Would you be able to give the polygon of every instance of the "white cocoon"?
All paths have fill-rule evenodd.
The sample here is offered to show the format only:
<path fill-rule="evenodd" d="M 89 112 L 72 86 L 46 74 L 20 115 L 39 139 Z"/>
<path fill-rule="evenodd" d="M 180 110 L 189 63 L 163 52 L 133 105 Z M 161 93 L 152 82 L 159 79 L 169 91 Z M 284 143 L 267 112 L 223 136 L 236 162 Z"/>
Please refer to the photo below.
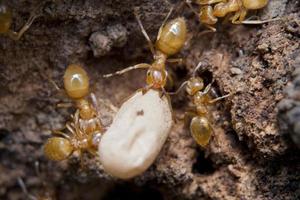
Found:
<path fill-rule="evenodd" d="M 116 177 L 124 179 L 128 179 L 143 173 L 155 160 L 167 138 L 172 125 L 172 111 L 167 98 L 165 97 L 161 98 L 158 91 L 151 89 L 143 95 L 141 91 L 135 94 L 122 105 L 115 117 L 113 122 L 110 127 L 103 136 L 99 144 L 99 155 L 105 171 Z"/>

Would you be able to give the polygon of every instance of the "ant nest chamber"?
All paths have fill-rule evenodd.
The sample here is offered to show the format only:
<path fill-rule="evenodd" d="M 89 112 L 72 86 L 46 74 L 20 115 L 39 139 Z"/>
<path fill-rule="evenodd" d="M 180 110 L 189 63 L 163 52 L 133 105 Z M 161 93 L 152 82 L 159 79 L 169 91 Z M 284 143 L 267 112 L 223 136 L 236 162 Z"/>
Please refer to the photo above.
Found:
<path fill-rule="evenodd" d="M 299 199 L 299 111 L 299 78 L 300 16 L 299 1 L 295 0 L 203 0 L 184 1 L 147 0 L 97 1 L 31 0 L 17 1 L 1 0 L 0 8 L 0 199 L 13 200 L 30 199 L 97 200 L 138 199 L 245 200 L 259 199 L 264 200 Z M 202 79 L 192 84 L 188 83 L 179 93 L 173 94 L 184 82 Z M 201 23 L 200 13 L 201 9 L 205 11 L 203 20 L 213 19 L 212 23 Z M 72 70 L 64 77 L 69 65 L 77 68 Z M 200 61 L 204 64 L 194 73 L 196 66 Z M 224 16 L 216 11 L 226 7 Z M 137 69 L 125 74 L 122 72 L 132 69 Z M 219 100 L 208 106 L 213 100 Z M 165 20 L 170 10 L 169 18 Z"/>

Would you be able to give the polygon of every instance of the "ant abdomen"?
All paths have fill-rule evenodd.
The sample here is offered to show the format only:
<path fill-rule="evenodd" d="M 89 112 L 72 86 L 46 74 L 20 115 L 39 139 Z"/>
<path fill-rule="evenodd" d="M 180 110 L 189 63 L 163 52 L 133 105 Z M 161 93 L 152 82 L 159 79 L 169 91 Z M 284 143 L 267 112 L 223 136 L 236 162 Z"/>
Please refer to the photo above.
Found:
<path fill-rule="evenodd" d="M 89 92 L 89 78 L 86 72 L 80 65 L 73 64 L 68 66 L 65 73 L 63 78 L 64 80 L 64 84 L 65 90 L 69 97 L 75 99 L 79 99 L 85 97 Z"/>
<path fill-rule="evenodd" d="M 155 44 L 156 48 L 162 52 L 169 56 L 172 55 L 176 54 L 183 46 L 186 40 L 187 32 L 187 27 L 184 18 L 180 17 L 169 22 L 164 26 L 162 28 L 159 33 L 158 38 Z"/>
<path fill-rule="evenodd" d="M 268 4 L 268 0 L 242 0 L 243 4 L 244 7 L 250 10 L 254 10 L 263 8 L 264 7 Z"/>
<path fill-rule="evenodd" d="M 206 117 L 202 116 L 196 116 L 191 120 L 190 127 L 190 131 L 192 136 L 197 143 L 198 144 L 203 147 L 204 147 L 209 143 L 213 130 L 209 121 Z"/>
<path fill-rule="evenodd" d="M 69 157 L 72 153 L 73 151 L 73 147 L 71 143 L 68 139 L 60 137 L 52 137 L 47 140 L 44 146 L 44 153 L 46 157 L 50 160 L 56 161 L 60 161 L 64 160 Z"/>

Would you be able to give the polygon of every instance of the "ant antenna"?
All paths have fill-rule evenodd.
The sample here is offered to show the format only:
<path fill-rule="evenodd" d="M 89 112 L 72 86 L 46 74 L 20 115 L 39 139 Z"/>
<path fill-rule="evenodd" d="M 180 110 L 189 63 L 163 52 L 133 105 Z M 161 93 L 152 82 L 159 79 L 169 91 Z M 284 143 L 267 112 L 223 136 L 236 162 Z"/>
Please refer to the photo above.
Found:
<path fill-rule="evenodd" d="M 192 76 L 192 77 L 196 77 L 196 73 L 200 68 L 201 66 L 202 68 L 202 64 L 201 60 L 193 71 Z"/>
<path fill-rule="evenodd" d="M 190 0 L 184 0 L 184 1 L 186 4 L 197 17 L 199 13 L 194 9 L 192 5 L 192 1 Z"/>
<path fill-rule="evenodd" d="M 147 41 L 151 51 L 153 55 L 155 55 L 155 51 L 154 46 L 144 27 L 140 19 L 140 17 L 138 13 L 136 6 L 134 9 L 134 14 L 139 25 L 143 34 Z"/>
<path fill-rule="evenodd" d="M 188 82 L 189 81 L 184 81 L 180 86 L 175 92 L 169 92 L 166 94 L 171 95 L 175 95 L 179 93 L 184 87 Z"/>

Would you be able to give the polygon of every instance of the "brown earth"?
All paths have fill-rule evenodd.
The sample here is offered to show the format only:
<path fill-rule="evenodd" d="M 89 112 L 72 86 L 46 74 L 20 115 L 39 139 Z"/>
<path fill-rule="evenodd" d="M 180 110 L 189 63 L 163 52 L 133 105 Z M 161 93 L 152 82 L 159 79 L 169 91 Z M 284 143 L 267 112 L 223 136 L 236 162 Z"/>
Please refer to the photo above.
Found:
<path fill-rule="evenodd" d="M 71 63 L 82 63 L 90 75 L 94 91 L 98 98 L 107 99 L 117 106 L 137 89 L 144 86 L 145 72 L 136 71 L 104 81 L 101 75 L 115 71 L 139 62 L 151 62 L 151 54 L 137 24 L 133 14 L 133 8 L 138 7 L 144 25 L 153 41 L 162 22 L 171 6 L 163 0 L 113 1 L 79 0 L 75 1 L 59 0 L 46 2 L 40 16 L 20 40 L 16 42 L 4 37 L 0 38 L 0 199 L 27 199 L 17 181 L 19 177 L 24 181 L 30 194 L 37 196 L 42 194 L 51 193 L 58 199 L 216 199 L 220 200 L 229 199 L 300 199 L 300 159 L 298 150 L 300 130 L 298 121 L 300 114 L 299 82 L 300 52 L 299 46 L 300 28 L 300 8 L 299 1 L 293 0 L 288 1 L 272 0 L 266 8 L 256 14 L 263 20 L 281 16 L 281 20 L 262 25 L 232 25 L 224 22 L 218 24 L 216 33 L 201 34 L 204 29 L 190 10 L 186 6 L 176 11 L 172 17 L 182 15 L 186 17 L 189 27 L 189 40 L 178 57 L 186 58 L 184 64 L 180 65 L 171 64 L 168 68 L 174 80 L 173 90 L 183 82 L 200 60 L 205 64 L 199 75 L 208 83 L 215 77 L 214 88 L 218 95 L 233 93 L 235 94 L 212 107 L 214 135 L 206 150 L 199 148 L 193 140 L 187 128 L 181 120 L 177 120 L 163 149 L 154 165 L 144 174 L 129 181 L 121 181 L 113 178 L 103 172 L 101 165 L 95 157 L 86 155 L 81 163 L 74 157 L 65 162 L 57 163 L 49 161 L 43 156 L 42 147 L 52 130 L 62 127 L 74 109 L 57 109 L 55 104 L 67 99 L 55 90 L 49 79 L 62 86 L 62 76 L 67 65 Z M 5 2 L 13 9 L 14 19 L 13 29 L 18 30 L 26 20 L 30 12 L 39 1 L 35 0 L 10 1 Z M 179 119 L 187 109 L 190 100 L 183 94 L 172 97 L 173 109 Z M 41 178 L 35 173 L 35 161 L 40 164 Z M 176 7 L 180 6 L 181 1 L 172 1 Z M 104 114 L 110 118 L 112 114 L 102 109 Z"/>

